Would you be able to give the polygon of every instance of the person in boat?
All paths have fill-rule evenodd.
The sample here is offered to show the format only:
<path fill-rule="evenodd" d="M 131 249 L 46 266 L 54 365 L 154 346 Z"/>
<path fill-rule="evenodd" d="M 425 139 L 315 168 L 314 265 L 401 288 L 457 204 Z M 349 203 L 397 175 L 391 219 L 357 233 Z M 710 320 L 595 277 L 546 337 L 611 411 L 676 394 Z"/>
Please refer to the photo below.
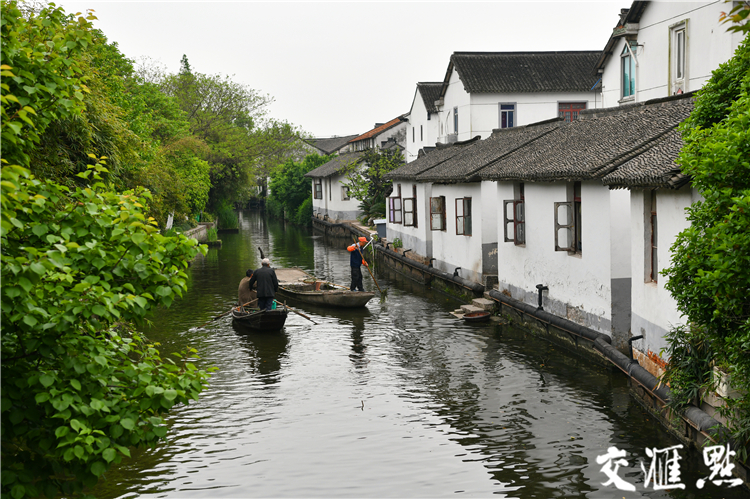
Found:
<path fill-rule="evenodd" d="M 357 290 L 360 291 L 364 291 L 363 284 L 363 278 L 361 269 L 361 265 L 369 266 L 368 265 L 361 252 L 367 243 L 367 239 L 364 237 L 359 237 L 358 242 L 346 248 L 350 253 L 351 278 L 352 280 L 350 290 L 353 291 Z"/>
<path fill-rule="evenodd" d="M 270 262 L 268 258 L 262 260 L 262 267 L 256 270 L 250 279 L 248 286 L 252 289 L 253 285 L 257 283 L 258 308 L 261 310 L 272 310 L 273 305 L 275 298 L 275 294 L 278 290 L 278 280 L 275 272 L 270 266 Z"/>
<path fill-rule="evenodd" d="M 249 282 L 252 277 L 254 273 L 254 270 L 250 269 L 246 271 L 246 277 L 242 278 L 239 286 L 238 293 L 239 305 L 245 305 L 249 304 L 254 305 L 254 302 L 257 301 L 257 291 L 249 286 Z"/>

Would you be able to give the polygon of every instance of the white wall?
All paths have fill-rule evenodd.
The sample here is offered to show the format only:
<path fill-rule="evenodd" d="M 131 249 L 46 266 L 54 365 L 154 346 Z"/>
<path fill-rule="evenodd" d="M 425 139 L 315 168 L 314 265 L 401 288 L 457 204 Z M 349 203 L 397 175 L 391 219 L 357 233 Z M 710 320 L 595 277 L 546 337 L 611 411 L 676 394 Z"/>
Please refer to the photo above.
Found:
<path fill-rule="evenodd" d="M 583 182 L 581 191 L 582 253 L 573 255 L 567 252 L 554 250 L 554 203 L 567 201 L 567 183 L 525 183 L 526 227 L 526 244 L 518 247 L 511 242 L 504 242 L 502 200 L 513 199 L 513 183 L 497 182 L 498 257 L 499 267 L 498 276 L 500 289 L 510 291 L 512 297 L 530 304 L 537 304 L 537 283 L 548 286 L 544 301 L 544 310 L 611 336 L 613 268 L 627 266 L 620 251 L 612 252 L 610 232 L 621 217 L 613 216 L 613 210 L 622 208 L 623 195 L 609 190 L 598 181 Z M 622 232 L 622 245 L 628 245 L 627 225 L 616 229 Z M 629 274 L 627 270 L 617 274 Z"/>
<path fill-rule="evenodd" d="M 497 93 L 487 94 L 467 94 L 454 67 L 444 99 L 444 104 L 439 111 L 441 130 L 436 131 L 440 137 L 454 133 L 453 122 L 453 108 L 459 107 L 459 126 L 458 141 L 464 141 L 479 135 L 484 139 L 490 136 L 493 129 L 499 128 L 499 103 L 516 103 L 516 109 L 514 126 L 521 126 L 557 117 L 559 113 L 558 104 L 564 102 L 587 102 L 587 109 L 601 107 L 600 97 L 596 91 L 578 92 L 561 92 L 557 93 L 539 92 L 504 94 Z"/>
<path fill-rule="evenodd" d="M 595 102 L 598 92 L 592 91 L 588 92 L 532 93 L 498 94 L 475 94 L 471 96 L 471 130 L 467 132 L 471 136 L 481 135 L 483 139 L 491 134 L 492 130 L 500 127 L 499 103 L 516 104 L 514 126 L 521 126 L 557 117 L 559 113 L 558 103 L 569 102 L 587 102 L 587 109 L 595 108 Z"/>
<path fill-rule="evenodd" d="M 451 74 L 448 87 L 445 93 L 443 106 L 439 110 L 439 117 L 438 136 L 447 136 L 455 133 L 454 126 L 454 107 L 458 107 L 459 119 L 459 131 L 457 140 L 462 141 L 472 138 L 471 129 L 470 95 L 466 92 L 457 72 L 454 68 Z"/>
<path fill-rule="evenodd" d="M 417 159 L 419 150 L 425 147 L 434 147 L 438 137 L 439 117 L 437 114 L 433 114 L 428 121 L 427 112 L 422 96 L 417 89 L 409 118 L 409 122 L 406 128 L 406 148 L 404 154 L 407 163 Z"/>
<path fill-rule="evenodd" d="M 719 21 L 720 12 L 730 10 L 730 5 L 723 2 L 651 2 L 646 8 L 640 20 L 637 38 L 639 46 L 636 53 L 638 61 L 635 101 L 644 101 L 655 98 L 665 97 L 672 94 L 669 84 L 669 45 L 670 27 L 687 19 L 686 75 L 687 79 L 686 92 L 700 89 L 718 66 L 732 57 L 742 38 L 739 34 L 726 32 L 727 25 L 721 25 Z M 611 107 L 619 105 L 621 98 L 621 62 L 620 55 L 624 47 L 624 39 L 615 44 L 613 51 L 604 68 L 602 93 L 604 107 Z"/>
<path fill-rule="evenodd" d="M 346 179 L 346 175 L 333 175 L 322 179 L 323 193 L 323 199 L 316 199 L 313 197 L 313 211 L 317 214 L 326 215 L 333 220 L 355 220 L 361 213 L 359 206 L 359 200 L 352 198 L 349 200 L 342 200 L 342 188 Z M 313 183 L 313 195 L 314 197 L 314 180 Z"/>
<path fill-rule="evenodd" d="M 434 267 L 452 273 L 456 267 L 461 267 L 458 276 L 481 283 L 482 261 L 482 231 L 483 225 L 481 220 L 482 206 L 482 192 L 480 183 L 444 185 L 433 184 L 432 191 L 432 197 L 445 196 L 446 218 L 446 231 L 432 231 Z M 472 236 L 456 235 L 456 199 L 465 197 L 472 197 Z"/>
<path fill-rule="evenodd" d="M 402 197 L 410 197 L 413 191 L 413 187 L 416 183 L 417 189 L 417 227 L 394 224 L 389 221 L 387 222 L 386 237 L 389 242 L 393 242 L 397 238 L 401 240 L 403 245 L 403 249 L 410 249 L 418 255 L 428 258 L 432 256 L 432 236 L 429 223 L 429 215 L 430 211 L 429 204 L 432 188 L 432 184 L 419 183 L 396 180 L 393 184 L 401 184 L 401 192 Z M 389 220 L 388 213 L 388 205 L 386 205 L 386 219 Z M 393 197 L 397 194 L 394 188 Z"/>
<path fill-rule="evenodd" d="M 663 335 L 673 326 L 686 323 L 678 311 L 676 302 L 665 288 L 666 277 L 660 275 L 656 282 L 646 282 L 646 243 L 650 241 L 650 235 L 646 235 L 645 212 L 646 205 L 644 197 L 651 195 L 649 190 L 639 190 L 631 193 L 632 266 L 632 310 L 631 329 L 633 335 L 644 335 L 644 339 L 633 343 L 634 347 L 646 354 L 649 350 L 657 354 L 667 345 Z M 686 218 L 685 209 L 698 198 L 696 190 L 685 187 L 677 191 L 661 189 L 657 191 L 657 246 L 659 271 L 672 265 L 670 249 L 678 234 L 690 225 Z"/>

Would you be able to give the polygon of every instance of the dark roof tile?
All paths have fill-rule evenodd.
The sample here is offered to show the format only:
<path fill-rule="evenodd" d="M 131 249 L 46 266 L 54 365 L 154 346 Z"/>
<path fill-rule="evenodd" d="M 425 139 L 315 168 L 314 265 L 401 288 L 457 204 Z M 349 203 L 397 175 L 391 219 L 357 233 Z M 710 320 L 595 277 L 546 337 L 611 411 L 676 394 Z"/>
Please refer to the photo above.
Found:
<path fill-rule="evenodd" d="M 601 51 L 572 51 L 570 52 L 455 52 L 451 57 L 451 63 L 456 69 L 466 91 L 470 93 L 558 92 L 575 92 L 590 91 L 599 77 L 594 74 L 593 68 L 601 55 Z"/>
<path fill-rule="evenodd" d="M 454 183 L 480 180 L 476 172 L 529 143 L 538 139 L 544 140 L 544 136 L 564 124 L 562 118 L 557 118 L 531 125 L 495 130 L 490 137 L 462 150 L 448 159 L 416 176 L 417 181 L 443 183 Z"/>
<path fill-rule="evenodd" d="M 415 180 L 417 175 L 452 157 L 480 139 L 480 135 L 472 139 L 447 145 L 439 144 L 432 150 L 422 155 L 415 160 L 397 168 L 385 175 L 385 178 L 389 180 Z"/>
<path fill-rule="evenodd" d="M 364 155 L 364 151 L 358 151 L 360 152 L 348 153 L 339 155 L 317 168 L 305 174 L 304 176 L 310 178 L 323 178 L 343 172 L 348 167 L 353 164 L 360 162 Z"/>
<path fill-rule="evenodd" d="M 614 108 L 588 110 L 580 113 L 578 119 L 547 134 L 544 139 L 531 142 L 517 151 L 479 171 L 482 180 L 570 181 L 602 178 L 652 147 L 654 143 L 676 128 L 679 123 L 688 117 L 693 107 L 693 100 L 689 94 Z"/>

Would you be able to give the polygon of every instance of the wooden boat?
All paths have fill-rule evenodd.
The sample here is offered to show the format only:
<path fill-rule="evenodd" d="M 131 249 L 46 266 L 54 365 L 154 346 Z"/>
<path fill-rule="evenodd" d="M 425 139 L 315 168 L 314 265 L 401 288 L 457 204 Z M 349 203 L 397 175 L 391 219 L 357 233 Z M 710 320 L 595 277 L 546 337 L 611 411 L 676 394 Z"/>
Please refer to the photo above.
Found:
<path fill-rule="evenodd" d="M 471 312 L 464 315 L 463 318 L 465 322 L 484 322 L 489 320 L 491 315 L 490 312 L 484 311 L 474 311 L 476 312 Z"/>
<path fill-rule="evenodd" d="M 351 291 L 346 287 L 326 281 L 318 280 L 313 276 L 298 268 L 275 269 L 279 284 L 278 296 L 304 303 L 325 307 L 353 308 L 363 307 L 375 296 L 374 292 Z"/>
<path fill-rule="evenodd" d="M 278 331 L 282 329 L 284 325 L 289 312 L 285 307 L 282 306 L 274 310 L 263 310 L 253 309 L 247 310 L 242 307 L 235 307 L 232 311 L 233 322 L 237 325 L 260 331 Z"/>

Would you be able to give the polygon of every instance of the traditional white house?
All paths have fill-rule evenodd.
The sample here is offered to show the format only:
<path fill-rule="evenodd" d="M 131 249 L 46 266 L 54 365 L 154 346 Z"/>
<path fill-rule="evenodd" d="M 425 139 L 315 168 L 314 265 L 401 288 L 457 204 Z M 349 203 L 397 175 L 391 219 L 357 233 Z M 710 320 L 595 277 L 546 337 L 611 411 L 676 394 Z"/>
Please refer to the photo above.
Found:
<path fill-rule="evenodd" d="M 407 163 L 416 160 L 419 156 L 420 151 L 431 150 L 438 140 L 439 123 L 438 112 L 435 103 L 438 99 L 442 86 L 442 82 L 420 82 L 417 86 L 410 111 L 407 115 L 408 119 L 406 130 L 406 140 L 405 159 Z"/>
<path fill-rule="evenodd" d="M 342 152 L 352 152 L 363 151 L 369 149 L 379 149 L 388 147 L 394 145 L 402 149 L 405 148 L 407 119 L 404 114 L 385 123 L 376 123 L 373 129 L 352 139 L 348 142 L 346 147 L 341 149 Z"/>
<path fill-rule="evenodd" d="M 333 159 L 306 174 L 305 177 L 312 179 L 313 215 L 332 220 L 355 220 L 361 213 L 358 200 L 350 196 L 348 188 L 345 184 L 347 179 L 346 174 L 350 167 L 358 165 L 363 159 L 364 151 L 337 154 Z"/>
<path fill-rule="evenodd" d="M 498 247 L 496 186 L 494 182 L 482 182 L 478 172 L 485 167 L 512 153 L 521 147 L 533 141 L 540 140 L 547 134 L 564 123 L 559 117 L 536 124 L 497 130 L 488 138 L 472 144 L 451 157 L 416 176 L 416 182 L 426 185 L 432 184 L 428 220 L 432 241 L 433 267 L 453 273 L 459 267 L 458 276 L 484 284 L 486 276 L 498 277 L 497 251 Z"/>
<path fill-rule="evenodd" d="M 602 99 L 604 107 L 608 107 L 699 90 L 719 65 L 732 57 L 743 37 L 742 33 L 726 33 L 727 26 L 720 23 L 720 13 L 731 9 L 731 5 L 721 1 L 701 2 L 654 2 L 634 1 L 629 9 L 622 9 L 619 20 L 596 65 L 596 69 L 602 78 Z"/>
<path fill-rule="evenodd" d="M 438 141 L 443 143 L 466 140 L 478 135 L 486 139 L 494 130 L 533 123 L 560 116 L 569 121 L 576 118 L 579 111 L 602 106 L 597 101 L 599 93 L 597 89 L 598 78 L 593 69 L 600 55 L 601 51 L 573 51 L 569 52 L 456 52 L 452 54 L 436 104 L 439 119 Z"/>
<path fill-rule="evenodd" d="M 478 140 L 478 137 L 472 140 L 445 145 L 439 144 L 430 152 L 421 156 L 416 160 L 406 164 L 388 173 L 385 178 L 393 182 L 393 190 L 387 201 L 387 226 L 386 239 L 392 242 L 398 239 L 402 242 L 403 248 L 412 250 L 414 254 L 428 260 L 433 256 L 432 245 L 432 234 L 430 222 L 430 199 L 432 195 L 432 183 L 417 182 L 416 176 L 447 160 Z"/>
<path fill-rule="evenodd" d="M 538 284 L 548 288 L 543 307 L 549 312 L 611 336 L 615 346 L 624 350 L 630 335 L 631 321 L 632 236 L 631 201 L 627 191 L 610 189 L 602 183 L 602 178 L 660 144 L 692 111 L 692 100 L 686 95 L 637 104 L 582 112 L 578 120 L 556 129 L 538 140 L 531 142 L 479 172 L 482 179 L 497 181 L 498 216 L 498 235 L 499 289 L 507 291 L 515 299 L 532 304 L 537 304 Z"/>
<path fill-rule="evenodd" d="M 684 210 L 700 198 L 698 191 L 689 185 L 689 178 L 681 172 L 675 161 L 682 146 L 681 134 L 676 129 L 655 142 L 651 148 L 603 178 L 603 183 L 613 189 L 623 188 L 630 190 L 630 214 L 632 287 L 631 296 L 631 335 L 644 337 L 632 343 L 634 356 L 642 366 L 658 377 L 664 364 L 660 354 L 662 348 L 666 347 L 665 334 L 673 327 L 685 322 L 678 311 L 676 302 L 665 288 L 665 278 L 658 273 L 670 264 L 671 256 L 670 249 L 678 234 L 689 226 Z"/>
<path fill-rule="evenodd" d="M 372 130 L 349 139 L 345 144 L 331 142 L 328 146 L 335 146 L 338 155 L 328 162 L 304 175 L 312 180 L 313 208 L 313 215 L 332 220 L 355 220 L 361 215 L 360 200 L 350 196 L 348 187 L 345 185 L 347 180 L 346 174 L 351 166 L 361 164 L 365 152 L 369 149 L 385 149 L 396 148 L 400 150 L 404 150 L 405 140 L 406 118 L 402 115 L 386 123 L 376 124 Z"/>

